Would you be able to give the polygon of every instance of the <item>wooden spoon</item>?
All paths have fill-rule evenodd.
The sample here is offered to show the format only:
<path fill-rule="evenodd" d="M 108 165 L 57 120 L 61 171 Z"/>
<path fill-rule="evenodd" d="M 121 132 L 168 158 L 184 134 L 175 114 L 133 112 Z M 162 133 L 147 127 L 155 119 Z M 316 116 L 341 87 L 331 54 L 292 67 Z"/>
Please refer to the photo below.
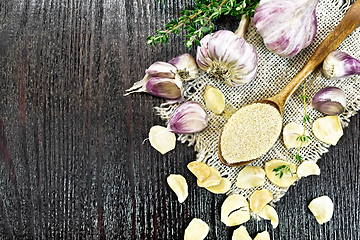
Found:
<path fill-rule="evenodd" d="M 351 33 L 360 25 L 360 0 L 353 3 L 341 21 L 337 26 L 322 42 L 304 66 L 287 85 L 284 89 L 282 89 L 279 93 L 272 97 L 257 101 L 256 103 L 262 103 L 269 104 L 275 107 L 283 118 L 284 108 L 286 103 L 291 96 L 295 91 L 304 81 L 324 60 L 329 53 L 337 49 L 337 48 L 347 37 Z M 220 135 L 218 145 L 218 154 L 221 161 L 224 164 L 231 167 L 235 167 L 245 165 L 250 163 L 258 159 L 258 158 L 240 162 L 234 163 L 229 163 L 223 158 L 221 151 L 221 133 Z M 281 131 L 277 133 L 279 137 Z"/>

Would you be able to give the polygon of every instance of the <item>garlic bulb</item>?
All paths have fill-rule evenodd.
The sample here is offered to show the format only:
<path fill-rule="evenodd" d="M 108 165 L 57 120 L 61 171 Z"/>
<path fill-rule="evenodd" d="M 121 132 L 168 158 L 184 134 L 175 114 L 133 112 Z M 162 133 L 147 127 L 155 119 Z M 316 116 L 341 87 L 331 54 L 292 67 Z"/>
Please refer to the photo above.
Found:
<path fill-rule="evenodd" d="M 341 89 L 337 87 L 325 87 L 316 93 L 313 98 L 311 103 L 311 107 L 315 109 L 316 109 L 322 113 L 329 115 L 335 115 L 339 114 L 343 112 L 346 106 L 346 96 L 342 89 Z"/>
<path fill-rule="evenodd" d="M 317 29 L 316 8 L 319 0 L 304 0 L 300 1 L 286 0 L 261 0 L 259 5 L 254 14 L 254 26 L 257 31 L 262 37 L 267 48 L 272 52 L 282 57 L 286 57 L 286 58 L 294 56 L 299 53 L 302 49 L 308 46 L 313 40 L 316 34 Z"/>
<path fill-rule="evenodd" d="M 323 73 L 325 77 L 331 80 L 335 80 L 341 78 L 347 77 L 353 75 L 360 74 L 360 61 L 356 59 L 350 55 L 344 52 L 338 51 L 332 51 L 326 58 L 323 63 Z"/>

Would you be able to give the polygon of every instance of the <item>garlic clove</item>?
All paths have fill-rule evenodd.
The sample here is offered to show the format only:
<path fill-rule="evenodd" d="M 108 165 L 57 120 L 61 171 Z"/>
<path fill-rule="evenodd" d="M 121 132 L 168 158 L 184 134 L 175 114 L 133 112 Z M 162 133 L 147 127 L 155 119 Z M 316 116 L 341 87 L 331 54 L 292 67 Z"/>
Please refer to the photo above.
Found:
<path fill-rule="evenodd" d="M 149 140 L 152 147 L 153 147 L 162 154 L 164 154 L 174 149 L 176 144 L 176 139 L 175 134 L 168 131 L 167 128 L 160 126 L 156 125 L 152 127 L 151 128 L 149 132 Z"/>
<path fill-rule="evenodd" d="M 340 119 L 338 116 L 325 116 L 327 117 L 322 117 L 314 121 L 312 128 L 314 134 L 316 138 L 323 142 L 328 143 L 326 144 L 336 145 L 338 141 L 341 137 L 343 135 L 343 131 L 341 126 Z"/>
<path fill-rule="evenodd" d="M 256 240 L 270 240 L 270 236 L 268 232 L 267 231 L 263 231 L 263 232 L 257 234 L 255 238 L 253 239 Z"/>
<path fill-rule="evenodd" d="M 286 125 L 283 130 L 283 140 L 286 148 L 296 148 L 300 147 L 301 141 L 296 139 L 298 138 L 298 137 L 303 135 L 304 129 L 304 127 L 296 123 L 291 122 Z M 302 147 L 304 147 L 310 144 L 311 140 L 309 140 L 307 141 L 302 143 Z M 309 136 L 308 132 L 306 130 L 304 135 Z"/>
<path fill-rule="evenodd" d="M 187 166 L 188 169 L 196 176 L 199 181 L 203 181 L 210 176 L 211 170 L 210 172 L 210 167 L 206 164 L 202 162 L 192 161 L 194 162 L 190 162 Z"/>
<path fill-rule="evenodd" d="M 228 226 L 236 226 L 248 221 L 250 219 L 249 206 L 247 201 L 242 195 L 238 194 L 234 194 L 227 197 L 222 205 L 221 210 L 221 221 Z"/>
<path fill-rule="evenodd" d="M 230 189 L 231 185 L 231 181 L 227 178 L 221 178 L 220 184 L 218 185 L 213 186 L 209 187 L 206 187 L 207 190 L 213 193 L 218 194 L 223 194 L 227 192 Z"/>
<path fill-rule="evenodd" d="M 197 52 L 196 61 L 200 69 L 204 70 L 202 71 L 207 71 L 210 66 L 212 62 L 212 61 L 208 53 L 208 43 L 211 36 L 209 33 L 208 35 L 204 36 L 200 41 L 200 46 L 197 47 Z"/>
<path fill-rule="evenodd" d="M 174 79 L 177 68 L 171 64 L 164 62 L 156 62 L 154 63 L 145 71 L 147 75 L 148 73 L 149 78 L 154 77 L 166 78 L 170 78 Z"/>
<path fill-rule="evenodd" d="M 188 226 L 185 230 L 184 236 L 184 240 L 201 240 L 205 239 L 209 232 L 209 227 L 207 223 L 202 220 L 197 218 L 193 218 L 191 222 L 190 222 Z"/>
<path fill-rule="evenodd" d="M 178 198 L 179 203 L 183 203 L 186 199 L 188 195 L 188 186 L 185 178 L 181 175 L 176 174 L 172 174 L 167 177 L 167 182 L 171 189 L 174 191 Z"/>
<path fill-rule="evenodd" d="M 216 114 L 221 114 L 223 111 L 225 107 L 225 100 L 224 96 L 220 90 L 214 87 L 207 85 L 209 86 L 206 86 L 204 94 L 204 98 L 205 104 L 208 109 L 212 111 Z"/>
<path fill-rule="evenodd" d="M 346 96 L 342 89 L 335 87 L 325 87 L 316 93 L 313 98 L 311 103 L 311 107 L 327 115 L 335 115 L 339 114 L 343 112 L 346 106 Z"/>
<path fill-rule="evenodd" d="M 170 64 L 174 65 L 177 69 L 176 73 L 182 81 L 186 81 L 196 79 L 198 76 L 198 68 L 197 64 L 195 60 L 190 54 L 186 53 L 185 53 L 169 61 L 169 65 Z"/>
<path fill-rule="evenodd" d="M 259 211 L 257 215 L 264 219 L 269 220 L 271 220 L 271 223 L 274 229 L 275 228 L 278 226 L 279 219 L 278 221 L 278 215 L 276 211 L 272 206 L 268 205 L 267 204 L 264 208 Z"/>
<path fill-rule="evenodd" d="M 240 227 L 236 229 L 233 233 L 232 240 L 252 240 L 252 239 L 249 235 L 245 227 L 244 226 L 240 226 Z"/>
<path fill-rule="evenodd" d="M 203 181 L 197 180 L 197 184 L 199 187 L 203 187 L 205 188 L 215 186 L 220 184 L 221 180 L 220 172 L 215 168 L 213 167 L 209 167 L 210 169 L 210 176 L 208 177 Z"/>
<path fill-rule="evenodd" d="M 237 178 L 236 186 L 240 188 L 247 189 L 254 187 L 260 186 L 264 185 L 265 179 L 265 172 L 262 168 L 255 166 L 245 166 L 240 172 Z"/>
<path fill-rule="evenodd" d="M 149 79 L 147 83 L 146 84 L 146 91 L 151 94 L 155 96 L 164 98 L 169 99 L 178 99 L 181 97 L 182 93 L 182 88 L 181 84 L 179 88 L 179 86 L 174 79 L 153 77 L 153 78 Z"/>
<path fill-rule="evenodd" d="M 310 175 L 320 175 L 320 170 L 319 166 L 315 163 L 310 161 L 304 161 L 298 166 L 297 171 L 297 176 L 300 177 L 306 177 Z"/>
<path fill-rule="evenodd" d="M 267 177 L 271 182 L 277 186 L 282 187 L 289 187 L 296 181 L 297 177 L 296 173 L 295 175 L 296 169 L 296 165 L 292 164 L 288 164 L 290 163 L 285 161 L 274 159 L 276 160 L 272 160 L 265 163 L 265 172 Z M 283 165 L 288 165 L 291 167 L 290 168 L 294 174 L 292 176 L 290 172 L 286 171 L 281 178 L 274 172 L 274 169 L 279 167 Z"/>
<path fill-rule="evenodd" d="M 273 200 L 273 196 L 271 192 L 267 189 L 263 189 L 261 190 L 257 190 L 251 195 L 250 200 L 250 209 L 255 213 L 257 213 L 261 210 L 272 200 Z"/>
<path fill-rule="evenodd" d="M 204 129 L 207 125 L 208 117 L 203 107 L 198 103 L 194 101 L 190 101 L 183 103 L 176 108 L 171 115 L 167 124 L 167 128 L 174 133 L 184 134 L 195 133 L 200 131 Z"/>
<path fill-rule="evenodd" d="M 350 55 L 344 52 L 338 51 L 333 51 L 326 57 L 323 63 L 323 73 L 325 77 L 331 80 L 334 80 L 347 77 L 353 75 L 360 74 L 360 61 L 356 59 Z"/>
<path fill-rule="evenodd" d="M 308 207 L 315 217 L 319 224 L 322 224 L 328 222 L 332 217 L 334 208 L 332 200 L 327 196 L 322 196 L 312 200 L 308 206 Z"/>

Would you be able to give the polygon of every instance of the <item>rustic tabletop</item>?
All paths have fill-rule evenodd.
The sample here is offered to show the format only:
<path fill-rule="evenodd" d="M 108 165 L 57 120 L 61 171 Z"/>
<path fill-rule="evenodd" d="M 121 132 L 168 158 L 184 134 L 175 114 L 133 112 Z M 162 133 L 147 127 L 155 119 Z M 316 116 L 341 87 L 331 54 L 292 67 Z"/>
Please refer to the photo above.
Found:
<path fill-rule="evenodd" d="M 195 56 L 194 49 L 188 50 L 184 45 L 182 36 L 170 36 L 170 44 L 152 47 L 145 44 L 145 38 L 164 26 L 166 22 L 179 16 L 180 9 L 194 4 L 193 0 L 168 0 L 166 4 L 150 0 L 0 0 L 0 239 L 183 239 L 184 230 L 193 218 L 200 218 L 209 224 L 210 230 L 207 239 L 231 239 L 234 227 L 226 227 L 220 220 L 220 208 L 226 196 L 213 194 L 196 186 L 196 179 L 186 168 L 187 163 L 194 160 L 196 155 L 192 147 L 178 143 L 176 149 L 164 155 L 152 148 L 148 142 L 143 143 L 151 126 L 164 123 L 154 112 L 153 108 L 160 105 L 164 100 L 145 94 L 138 94 L 123 98 L 124 90 L 143 77 L 145 69 L 156 61 L 167 61 L 187 51 Z M 351 120 L 338 144 L 321 157 L 318 163 L 322 172 L 320 176 L 311 176 L 301 180 L 278 202 L 276 207 L 280 221 L 279 226 L 274 230 L 269 221 L 252 220 L 244 224 L 251 237 L 264 230 L 268 230 L 272 239 L 360 239 L 359 227 L 360 217 L 360 118 L 357 114 Z M 312 198 L 327 194 L 334 202 L 334 215 L 330 222 L 319 225 L 307 207 Z M 167 176 L 174 173 L 181 174 L 189 181 L 189 198 L 181 205 L 166 182 Z M 235 30 L 237 18 L 223 17 L 216 21 L 216 28 Z"/>

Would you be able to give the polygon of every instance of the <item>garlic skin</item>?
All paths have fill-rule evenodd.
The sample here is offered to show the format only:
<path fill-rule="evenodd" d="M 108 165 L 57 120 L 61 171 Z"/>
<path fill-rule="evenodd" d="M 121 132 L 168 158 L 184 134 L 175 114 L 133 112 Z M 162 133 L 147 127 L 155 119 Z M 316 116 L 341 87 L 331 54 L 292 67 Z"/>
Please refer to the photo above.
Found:
<path fill-rule="evenodd" d="M 186 180 L 182 175 L 176 174 L 170 174 L 167 178 L 167 182 L 170 188 L 174 191 L 178 198 L 179 203 L 183 203 L 186 199 L 188 196 L 188 186 Z"/>
<path fill-rule="evenodd" d="M 293 57 L 303 49 L 310 45 L 316 34 L 317 30 L 316 7 L 319 0 L 304 0 L 300 1 L 286 0 L 261 0 L 254 14 L 254 26 L 258 33 L 261 35 L 268 50 L 282 57 L 287 58 Z"/>
<path fill-rule="evenodd" d="M 275 228 L 277 227 L 279 222 L 278 215 L 276 211 L 272 206 L 268 205 L 267 205 L 259 211 L 257 215 L 264 219 L 269 220 L 271 220 L 271 225 L 272 223 L 273 228 Z"/>
<path fill-rule="evenodd" d="M 261 211 L 269 202 L 273 200 L 273 196 L 271 192 L 267 189 L 263 189 L 261 190 L 257 190 L 251 195 L 250 200 L 250 209 L 255 213 L 257 213 Z"/>
<path fill-rule="evenodd" d="M 311 103 L 311 107 L 327 115 L 335 115 L 339 114 L 343 112 L 346 106 L 346 96 L 342 89 L 341 89 L 337 87 L 333 87 L 329 86 L 331 87 L 326 87 L 317 92 L 314 96 Z"/>
<path fill-rule="evenodd" d="M 328 143 L 326 144 L 336 145 L 339 140 L 343 134 L 343 132 L 340 120 L 341 119 L 337 116 L 327 116 L 318 119 L 314 121 L 312 128 L 314 134 L 316 138 L 323 142 Z"/>
<path fill-rule="evenodd" d="M 176 139 L 175 134 L 168 131 L 167 128 L 160 126 L 156 125 L 152 127 L 151 128 L 149 132 L 149 139 L 151 146 L 161 153 L 162 154 L 164 154 L 174 149 L 176 145 Z"/>
<path fill-rule="evenodd" d="M 297 171 L 297 176 L 300 177 L 306 177 L 312 175 L 320 175 L 320 169 L 318 165 L 314 162 L 308 161 L 304 161 L 298 166 Z"/>
<path fill-rule="evenodd" d="M 202 220 L 197 218 L 193 218 L 191 222 L 190 222 L 188 226 L 185 230 L 184 236 L 184 240 L 201 240 L 205 239 L 209 232 L 209 227 L 207 223 Z"/>
<path fill-rule="evenodd" d="M 240 227 L 235 230 L 234 230 L 232 238 L 232 240 L 252 240 L 252 239 L 249 235 L 245 227 L 244 226 L 240 226 Z"/>
<path fill-rule="evenodd" d="M 347 77 L 350 76 L 360 74 L 360 61 L 348 54 L 344 52 L 338 51 L 333 51 L 326 57 L 323 63 L 323 68 L 322 68 L 324 76 L 330 80 L 334 80 Z"/>
<path fill-rule="evenodd" d="M 242 195 L 238 194 L 235 194 L 228 196 L 223 203 L 221 209 L 221 221 L 227 226 L 235 226 L 243 223 L 248 221 L 250 219 L 249 206 L 247 201 Z"/>
<path fill-rule="evenodd" d="M 256 240 L 270 240 L 270 236 L 268 232 L 267 231 L 263 231 L 263 232 L 257 234 L 255 238 L 253 239 Z"/>
<path fill-rule="evenodd" d="M 290 163 L 282 160 L 275 159 L 265 163 L 265 171 L 266 175 L 271 182 L 277 186 L 282 187 L 289 187 L 293 184 L 294 184 L 297 179 L 297 174 L 295 174 L 297 168 L 296 165 Z M 289 165 L 291 170 L 294 174 L 291 177 L 291 172 L 290 174 L 287 170 L 283 175 L 280 179 L 273 170 L 278 167 L 283 165 Z"/>
<path fill-rule="evenodd" d="M 168 62 L 169 64 L 173 65 L 177 68 L 176 73 L 176 75 L 183 81 L 187 81 L 195 79 L 198 77 L 198 68 L 197 64 L 195 60 L 190 54 L 186 53 L 174 58 Z"/>
<path fill-rule="evenodd" d="M 301 143 L 302 142 L 296 139 L 304 133 L 304 127 L 296 123 L 292 122 L 290 122 L 284 127 L 283 132 L 283 138 L 284 144 L 286 148 L 296 148 L 300 147 Z M 311 140 L 309 140 L 302 143 L 302 147 L 304 147 L 310 144 Z M 308 131 L 305 131 L 305 136 L 309 136 Z"/>
<path fill-rule="evenodd" d="M 319 224 L 322 224 L 328 222 L 332 217 L 334 209 L 334 206 L 332 201 L 329 197 L 324 195 L 324 196 L 319 197 L 312 200 L 308 206 L 308 207 L 315 217 Z"/>
<path fill-rule="evenodd" d="M 245 189 L 250 189 L 250 188 L 264 185 L 265 181 L 265 172 L 261 167 L 255 166 L 245 166 L 239 173 L 237 178 L 236 185 L 237 187 Z"/>
<path fill-rule="evenodd" d="M 186 134 L 195 133 L 203 130 L 207 125 L 208 117 L 203 107 L 198 103 L 194 101 L 190 101 L 183 103 L 176 108 L 171 115 L 167 124 L 167 127 L 171 132 L 181 134 Z"/>

